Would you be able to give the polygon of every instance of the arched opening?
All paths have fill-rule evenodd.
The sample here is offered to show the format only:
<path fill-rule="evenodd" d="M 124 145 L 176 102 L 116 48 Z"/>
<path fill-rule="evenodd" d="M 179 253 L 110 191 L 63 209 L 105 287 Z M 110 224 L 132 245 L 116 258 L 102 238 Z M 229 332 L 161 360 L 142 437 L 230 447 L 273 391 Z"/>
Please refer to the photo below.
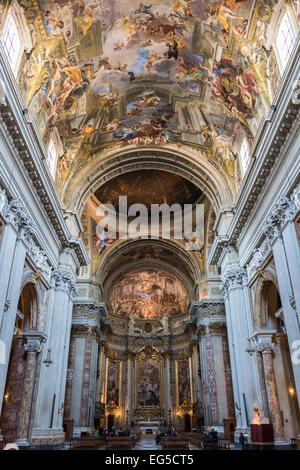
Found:
<path fill-rule="evenodd" d="M 23 288 L 19 300 L 14 332 L 10 355 L 3 406 L 1 417 L 1 423 L 5 442 L 13 442 L 17 441 L 21 445 L 28 445 L 28 441 L 30 421 L 30 411 L 36 368 L 36 355 L 30 345 L 36 336 L 37 316 L 37 296 L 35 287 L 32 283 L 28 283 Z"/>
<path fill-rule="evenodd" d="M 299 410 L 295 390 L 295 384 L 291 358 L 285 326 L 280 295 L 274 282 L 270 280 L 263 282 L 261 295 L 262 329 L 266 333 L 270 332 L 274 345 L 272 354 L 275 382 L 278 395 L 279 406 L 281 418 L 280 422 L 284 439 L 288 442 L 297 435 L 298 429 L 297 423 L 299 419 Z M 267 381 L 271 380 L 270 376 L 265 369 L 264 374 L 264 384 L 262 388 L 264 393 L 267 407 L 267 414 L 272 422 L 272 406 L 274 409 L 274 402 L 270 404 L 270 398 L 265 391 L 268 387 Z M 275 422 L 271 423 L 276 427 Z"/>

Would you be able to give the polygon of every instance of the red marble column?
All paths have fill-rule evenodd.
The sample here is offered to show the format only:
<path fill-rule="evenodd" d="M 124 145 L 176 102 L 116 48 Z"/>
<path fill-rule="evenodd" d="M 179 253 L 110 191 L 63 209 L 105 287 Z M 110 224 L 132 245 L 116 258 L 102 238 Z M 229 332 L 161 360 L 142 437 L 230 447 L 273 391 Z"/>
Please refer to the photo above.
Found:
<path fill-rule="evenodd" d="M 258 349 L 262 354 L 264 371 L 267 395 L 271 420 L 273 425 L 274 437 L 278 439 L 284 439 L 284 434 L 282 420 L 281 416 L 279 399 L 275 376 L 272 353 L 274 347 L 274 343 L 272 341 L 272 334 L 263 334 L 257 336 L 258 344 Z"/>
<path fill-rule="evenodd" d="M 26 366 L 26 370 L 24 378 L 22 395 L 17 433 L 17 440 L 19 444 L 29 445 L 29 427 L 31 415 L 32 404 L 37 360 L 37 355 L 42 351 L 42 343 L 46 339 L 42 333 L 34 332 L 24 332 L 23 335 L 25 337 L 26 341 L 24 348 L 27 353 Z"/>

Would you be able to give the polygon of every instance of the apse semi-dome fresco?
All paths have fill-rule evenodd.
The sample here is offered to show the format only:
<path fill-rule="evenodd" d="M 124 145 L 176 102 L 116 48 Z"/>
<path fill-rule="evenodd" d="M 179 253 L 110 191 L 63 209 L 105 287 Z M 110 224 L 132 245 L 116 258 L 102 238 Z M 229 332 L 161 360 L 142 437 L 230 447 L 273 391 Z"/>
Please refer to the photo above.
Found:
<path fill-rule="evenodd" d="M 126 275 L 122 280 L 117 282 L 113 287 L 109 296 L 110 312 L 121 317 L 132 317 L 143 319 L 161 318 L 166 315 L 182 314 L 185 313 L 188 305 L 188 294 L 186 289 L 179 279 L 166 271 L 148 269 L 144 271 L 136 271 Z"/>
<path fill-rule="evenodd" d="M 193 146 L 199 158 L 205 158 L 222 171 L 235 192 L 242 177 L 237 157 L 243 139 L 251 146 L 262 118 L 268 113 L 280 81 L 280 75 L 271 39 L 271 19 L 278 0 L 191 0 L 187 1 L 153 0 L 144 3 L 137 0 L 97 0 L 93 1 L 75 0 L 23 0 L 19 7 L 29 29 L 26 38 L 27 45 L 17 78 L 27 107 L 34 117 L 50 154 L 55 153 L 57 164 L 50 169 L 62 194 L 68 182 L 85 167 L 87 163 L 107 149 L 129 146 Z M 297 17 L 298 1 L 290 0 L 291 12 Z M 2 0 L 3 19 L 8 8 Z"/>

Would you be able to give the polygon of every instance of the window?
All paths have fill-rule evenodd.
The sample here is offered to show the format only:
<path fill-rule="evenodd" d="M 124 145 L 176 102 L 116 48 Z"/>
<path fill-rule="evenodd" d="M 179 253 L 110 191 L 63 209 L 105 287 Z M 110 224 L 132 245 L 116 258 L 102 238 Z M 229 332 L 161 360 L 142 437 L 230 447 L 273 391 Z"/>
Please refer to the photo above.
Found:
<path fill-rule="evenodd" d="M 295 42 L 296 36 L 289 17 L 287 13 L 285 13 L 281 21 L 278 31 L 276 39 L 276 44 L 281 64 L 282 72 L 286 66 L 293 49 Z"/>
<path fill-rule="evenodd" d="M 17 73 L 21 56 L 21 42 L 20 37 L 17 26 L 12 16 L 10 15 L 7 20 L 2 38 L 2 43 L 11 67 L 15 75 Z"/>
<path fill-rule="evenodd" d="M 48 154 L 47 163 L 51 174 L 54 179 L 55 179 L 56 164 L 57 158 L 57 154 L 54 142 L 51 140 L 48 147 Z"/>
<path fill-rule="evenodd" d="M 250 154 L 247 138 L 245 137 L 242 142 L 242 144 L 240 150 L 240 158 L 242 170 L 242 174 L 244 175 L 247 169 L 250 159 Z"/>

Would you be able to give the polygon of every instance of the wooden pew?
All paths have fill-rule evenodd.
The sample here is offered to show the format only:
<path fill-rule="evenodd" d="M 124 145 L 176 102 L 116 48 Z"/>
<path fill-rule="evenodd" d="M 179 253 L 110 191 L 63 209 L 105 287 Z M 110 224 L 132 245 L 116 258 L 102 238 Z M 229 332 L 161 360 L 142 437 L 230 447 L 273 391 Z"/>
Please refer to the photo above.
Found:
<path fill-rule="evenodd" d="M 70 442 L 70 450 L 94 450 L 98 449 L 104 445 L 104 438 L 100 437 L 88 436 L 83 436 L 85 437 L 72 438 Z"/>
<path fill-rule="evenodd" d="M 106 449 L 121 450 L 128 450 L 133 448 L 135 444 L 135 439 L 129 436 L 116 436 L 112 437 L 108 437 L 106 441 Z"/>
<path fill-rule="evenodd" d="M 160 438 L 160 443 L 163 449 L 188 449 L 188 440 L 183 438 L 172 436 L 164 436 Z"/>

